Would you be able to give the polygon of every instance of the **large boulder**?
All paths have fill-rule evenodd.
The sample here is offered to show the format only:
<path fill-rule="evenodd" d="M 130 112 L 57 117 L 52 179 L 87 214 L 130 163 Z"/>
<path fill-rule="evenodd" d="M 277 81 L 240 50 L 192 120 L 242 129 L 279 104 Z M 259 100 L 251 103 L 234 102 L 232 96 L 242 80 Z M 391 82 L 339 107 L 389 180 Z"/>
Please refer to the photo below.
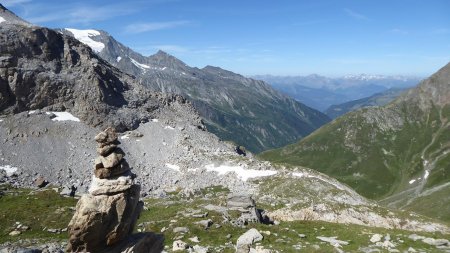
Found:
<path fill-rule="evenodd" d="M 240 212 L 240 216 L 236 219 L 231 220 L 231 223 L 236 226 L 243 226 L 249 223 L 257 223 L 262 221 L 261 215 L 257 208 L 256 209 L 256 204 L 254 200 L 253 200 L 251 196 L 247 195 L 232 194 L 228 197 L 227 204 L 227 209 L 232 211 L 236 211 Z"/>

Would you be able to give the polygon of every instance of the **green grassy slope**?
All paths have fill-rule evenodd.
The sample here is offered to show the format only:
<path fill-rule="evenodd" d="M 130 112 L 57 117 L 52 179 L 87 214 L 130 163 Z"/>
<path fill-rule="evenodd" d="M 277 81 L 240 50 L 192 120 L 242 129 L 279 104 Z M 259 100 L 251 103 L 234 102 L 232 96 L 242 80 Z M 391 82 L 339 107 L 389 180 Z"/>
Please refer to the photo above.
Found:
<path fill-rule="evenodd" d="M 324 126 L 299 142 L 282 148 L 265 152 L 259 155 L 264 159 L 274 162 L 305 166 L 322 172 L 332 176 L 354 188 L 360 194 L 373 199 L 384 199 L 384 203 L 399 207 L 409 205 L 408 201 L 414 201 L 420 193 L 440 186 L 450 181 L 450 66 L 446 66 L 433 76 L 423 82 L 415 89 L 400 97 L 392 103 L 386 106 L 377 108 L 368 108 L 347 114 Z M 427 197 L 433 199 L 436 193 L 432 193 Z"/>
<path fill-rule="evenodd" d="M 440 233 L 415 232 L 396 229 L 387 229 L 347 224 L 340 224 L 317 221 L 299 221 L 283 222 L 279 225 L 251 224 L 245 227 L 234 227 L 227 223 L 223 223 L 222 214 L 204 209 L 205 205 L 211 204 L 218 205 L 225 205 L 228 190 L 219 187 L 205 189 L 200 196 L 192 196 L 187 199 L 183 198 L 176 194 L 164 199 L 145 199 L 146 209 L 141 214 L 134 232 L 152 231 L 164 235 L 166 251 L 171 252 L 173 241 L 180 239 L 191 245 L 199 245 L 209 248 L 209 252 L 235 252 L 235 245 L 238 238 L 250 228 L 255 228 L 263 234 L 264 238 L 259 244 L 267 249 L 273 249 L 282 252 L 309 252 L 337 252 L 333 246 L 319 240 L 317 236 L 336 237 L 349 243 L 341 248 L 344 252 L 361 252 L 362 248 L 382 249 L 382 246 L 375 246 L 369 241 L 373 234 L 390 235 L 391 240 L 402 253 L 411 247 L 419 251 L 430 252 L 440 252 L 436 247 L 426 244 L 420 240 L 414 241 L 408 237 L 413 234 L 434 238 L 445 238 L 449 235 Z M 4 194 L 0 196 L 0 244 L 7 242 L 14 245 L 34 246 L 47 242 L 68 242 L 68 232 L 54 233 L 47 232 L 46 228 L 65 229 L 73 215 L 76 199 L 62 197 L 56 192 L 51 189 L 36 191 L 25 189 L 18 189 L 0 185 Z M 8 235 L 17 226 L 16 221 L 30 228 L 15 236 Z M 208 230 L 194 223 L 204 219 L 210 219 L 214 222 Z M 190 215 L 182 215 L 193 212 L 208 213 L 207 218 L 195 218 Z M 186 227 L 190 230 L 186 233 L 174 233 L 174 227 Z M 188 239 L 197 236 L 200 242 L 194 243 Z"/>

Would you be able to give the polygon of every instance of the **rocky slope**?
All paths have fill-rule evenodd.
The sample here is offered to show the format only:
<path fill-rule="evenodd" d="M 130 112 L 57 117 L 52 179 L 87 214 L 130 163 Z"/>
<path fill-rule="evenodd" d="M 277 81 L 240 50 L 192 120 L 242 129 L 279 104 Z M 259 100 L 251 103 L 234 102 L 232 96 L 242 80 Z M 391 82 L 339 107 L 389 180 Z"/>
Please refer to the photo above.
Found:
<path fill-rule="evenodd" d="M 126 47 L 103 31 L 87 30 L 64 29 L 60 31 L 76 37 L 96 50 L 98 55 L 125 72 L 136 76 L 142 84 L 151 90 L 179 94 L 184 96 L 191 101 L 204 120 L 209 130 L 224 140 L 229 140 L 244 146 L 252 152 L 258 152 L 272 148 L 279 147 L 295 141 L 305 136 L 330 120 L 327 116 L 296 101 L 274 90 L 264 82 L 255 80 L 215 67 L 210 66 L 200 69 L 190 67 L 176 58 L 162 51 L 148 57 L 143 56 Z"/>
<path fill-rule="evenodd" d="M 17 113 L 28 110 L 41 109 L 60 111 L 69 110 L 91 126 L 114 126 L 120 131 L 134 129 L 142 122 L 148 122 L 158 111 L 175 103 L 188 104 L 183 98 L 178 96 L 170 96 L 151 92 L 141 86 L 131 77 L 111 66 L 92 52 L 90 48 L 69 36 L 64 36 L 52 30 L 45 28 L 5 23 L 0 26 L 0 52 L 0 110 L 1 114 Z"/>
<path fill-rule="evenodd" d="M 417 86 L 384 107 L 364 109 L 349 113 L 332 121 L 298 143 L 264 153 L 263 158 L 273 161 L 306 166 L 326 173 L 349 185 L 364 196 L 381 200 L 388 205 L 418 211 L 445 220 L 449 220 L 449 200 L 447 196 L 450 189 L 450 143 L 448 137 L 450 133 L 450 65 L 447 65 Z"/>
<path fill-rule="evenodd" d="M 348 223 L 389 228 L 399 227 L 410 230 L 431 231 L 447 230 L 447 228 L 416 215 L 408 217 L 401 213 L 389 212 L 361 196 L 345 185 L 323 174 L 302 167 L 288 168 L 260 161 L 253 158 L 240 156 L 234 151 L 234 147 L 221 141 L 213 135 L 196 127 L 189 122 L 171 120 L 182 116 L 163 113 L 157 119 L 143 124 L 136 130 L 122 134 L 119 138 L 127 159 L 141 186 L 141 195 L 161 198 L 165 198 L 174 194 L 188 198 L 199 193 L 207 187 L 221 186 L 233 193 L 252 195 L 261 206 L 270 206 L 276 220 L 321 220 L 331 222 Z M 3 118 L 0 124 L 0 138 L 3 142 L 0 157 L 0 171 L 5 170 L 7 175 L 0 176 L 0 182 L 8 182 L 16 186 L 27 187 L 34 187 L 36 178 L 42 177 L 51 185 L 60 189 L 63 194 L 69 194 L 72 188 L 76 188 L 76 194 L 85 193 L 91 183 L 92 165 L 95 161 L 95 143 L 92 139 L 99 130 L 80 121 L 62 120 L 60 116 L 52 119 L 52 115 L 38 112 L 25 112 Z M 43 151 L 36 153 L 36 147 Z"/>
<path fill-rule="evenodd" d="M 371 106 L 383 106 L 389 103 L 406 91 L 405 89 L 397 89 L 393 88 L 383 92 L 377 93 L 371 96 L 347 102 L 342 104 L 330 106 L 325 112 L 329 117 L 333 119 L 352 111 L 358 110 L 358 109 Z"/>

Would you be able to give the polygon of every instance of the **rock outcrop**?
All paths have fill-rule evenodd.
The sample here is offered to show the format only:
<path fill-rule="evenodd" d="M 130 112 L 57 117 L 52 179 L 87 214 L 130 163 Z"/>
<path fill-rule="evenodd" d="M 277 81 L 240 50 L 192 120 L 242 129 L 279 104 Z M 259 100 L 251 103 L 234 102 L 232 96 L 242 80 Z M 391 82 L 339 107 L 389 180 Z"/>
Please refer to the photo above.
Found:
<path fill-rule="evenodd" d="M 251 196 L 245 195 L 239 195 L 233 194 L 228 197 L 227 204 L 227 209 L 230 211 L 238 211 L 241 215 L 236 219 L 231 219 L 230 222 L 235 226 L 242 227 L 250 223 L 258 223 L 262 221 L 261 213 L 257 210 L 255 201 L 253 200 Z"/>
<path fill-rule="evenodd" d="M 82 196 L 77 204 L 75 213 L 69 224 L 69 236 L 68 252 L 160 252 L 162 248 L 162 237 L 150 233 L 131 235 L 135 224 L 143 207 L 143 202 L 139 201 L 140 191 L 140 185 L 134 182 L 135 175 L 130 172 L 130 168 L 124 157 L 124 152 L 118 146 L 117 134 L 113 128 L 109 128 L 97 135 L 95 139 L 98 144 L 97 152 L 100 156 L 95 159 L 94 174 L 89 193 Z"/>

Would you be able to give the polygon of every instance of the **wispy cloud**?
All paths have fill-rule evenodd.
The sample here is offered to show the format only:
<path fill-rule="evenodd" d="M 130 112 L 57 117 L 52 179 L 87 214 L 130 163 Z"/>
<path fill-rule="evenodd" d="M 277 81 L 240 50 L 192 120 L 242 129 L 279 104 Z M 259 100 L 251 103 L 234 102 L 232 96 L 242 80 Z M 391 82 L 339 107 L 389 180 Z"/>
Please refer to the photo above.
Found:
<path fill-rule="evenodd" d="M 30 0 L 4 0 L 0 2 L 2 3 L 1 4 L 7 7 L 12 7 L 18 5 L 28 3 L 32 1 Z"/>
<path fill-rule="evenodd" d="M 441 35 L 446 34 L 450 34 L 450 29 L 444 28 L 441 28 L 437 29 L 432 30 L 432 32 L 430 33 L 435 34 Z"/>
<path fill-rule="evenodd" d="M 182 20 L 180 21 L 175 21 L 159 22 L 139 23 L 131 24 L 125 27 L 125 32 L 130 33 L 140 33 L 152 31 L 170 29 L 182 26 L 184 26 L 190 23 L 190 21 Z"/>
<path fill-rule="evenodd" d="M 409 31 L 402 29 L 398 28 L 394 28 L 388 31 L 391 33 L 402 35 L 406 35 L 409 34 Z"/>
<path fill-rule="evenodd" d="M 327 62 L 343 65 L 353 65 L 366 64 L 371 63 L 371 61 L 367 59 L 353 58 L 334 58 L 330 59 L 327 59 Z"/>
<path fill-rule="evenodd" d="M 322 19 L 320 20 L 310 20 L 298 22 L 293 23 L 292 25 L 295 26 L 300 26 L 298 27 L 307 26 L 312 26 L 314 25 L 327 23 L 329 20 Z"/>
<path fill-rule="evenodd" d="M 370 19 L 366 16 L 362 14 L 348 8 L 345 8 L 343 9 L 346 14 L 351 17 L 355 19 L 362 20 L 368 20 Z"/>
<path fill-rule="evenodd" d="M 27 0 L 9 0 L 10 4 L 23 4 L 24 12 L 21 16 L 32 23 L 43 24 L 47 22 L 57 22 L 64 25 L 74 25 L 78 24 L 83 25 L 91 25 L 96 22 L 101 21 L 108 20 L 142 11 L 143 5 L 138 2 L 133 2 L 133 4 L 126 2 L 120 2 L 109 4 L 96 5 L 89 3 L 79 3 L 75 1 L 69 1 L 56 5 L 50 5 L 35 1 Z"/>

